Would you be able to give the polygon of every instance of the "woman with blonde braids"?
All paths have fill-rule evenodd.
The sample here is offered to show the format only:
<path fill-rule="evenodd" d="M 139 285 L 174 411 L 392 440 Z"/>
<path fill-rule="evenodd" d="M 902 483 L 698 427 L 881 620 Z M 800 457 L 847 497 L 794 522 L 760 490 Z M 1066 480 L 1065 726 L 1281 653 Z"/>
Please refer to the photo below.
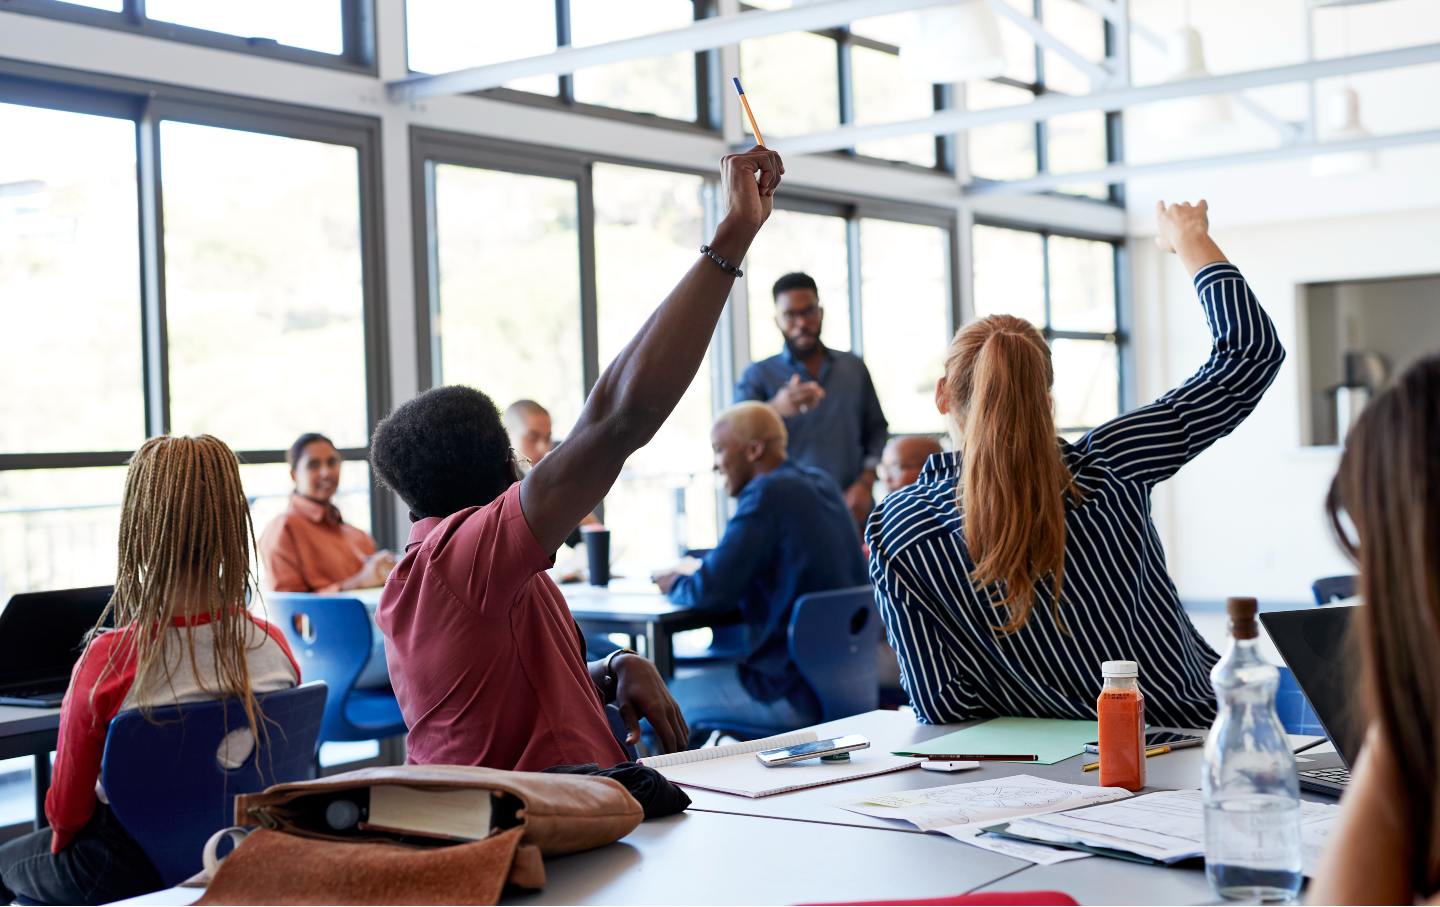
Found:
<path fill-rule="evenodd" d="M 1156 400 L 1088 432 L 1073 444 L 1057 439 L 1052 413 L 1050 351 L 1041 333 L 1027 321 L 1005 315 L 980 319 L 957 332 L 936 390 L 937 407 L 949 420 L 956 453 L 932 454 L 916 483 L 884 498 L 866 529 L 876 598 L 919 720 L 933 724 L 999 716 L 1093 719 L 1104 660 L 1138 660 L 1148 719 L 1158 726 L 1202 727 L 1212 722 L 1216 706 L 1207 673 L 1217 658 L 1181 608 L 1150 513 L 1150 491 L 1246 419 L 1274 379 L 1285 356 L 1273 325 L 1241 275 L 1209 237 L 1206 203 L 1160 206 L 1158 245 L 1179 257 L 1190 274 L 1213 340 L 1210 358 L 1191 379 Z"/>
<path fill-rule="evenodd" d="M 116 629 L 96 633 L 75 667 L 63 704 L 52 784 L 45 804 L 50 827 L 0 847 L 0 904 L 17 894 L 45 903 L 94 904 L 142 894 L 161 886 L 155 869 L 106 804 L 97 782 L 109 721 L 120 711 L 215 699 L 233 699 L 244 712 L 252 739 L 264 741 L 263 719 L 254 694 L 292 687 L 299 682 L 299 668 L 279 631 L 247 612 L 247 595 L 255 583 L 250 561 L 253 531 L 235 454 L 216 437 L 164 437 L 149 439 L 131 459 L 124 492 L 115 589 L 107 611 Z"/>

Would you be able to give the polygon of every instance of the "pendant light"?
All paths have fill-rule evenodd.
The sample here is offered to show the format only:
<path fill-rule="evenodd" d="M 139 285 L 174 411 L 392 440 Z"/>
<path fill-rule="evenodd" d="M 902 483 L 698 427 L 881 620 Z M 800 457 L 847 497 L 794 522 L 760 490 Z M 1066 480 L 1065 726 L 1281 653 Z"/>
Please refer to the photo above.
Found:
<path fill-rule="evenodd" d="M 914 13 L 913 36 L 900 47 L 900 60 L 910 77 L 932 83 L 953 83 L 998 77 L 1006 71 L 1006 60 L 997 17 L 986 0 L 963 0 L 952 5 L 921 10 Z"/>

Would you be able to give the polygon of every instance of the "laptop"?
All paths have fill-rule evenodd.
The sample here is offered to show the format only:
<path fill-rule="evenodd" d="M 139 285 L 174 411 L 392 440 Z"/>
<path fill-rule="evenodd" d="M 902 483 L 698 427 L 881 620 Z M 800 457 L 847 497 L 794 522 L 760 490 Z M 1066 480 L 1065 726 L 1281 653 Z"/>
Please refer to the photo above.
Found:
<path fill-rule="evenodd" d="M 1358 708 L 1359 666 L 1348 645 L 1350 621 L 1356 606 L 1332 606 L 1259 614 L 1260 620 L 1317 716 L 1336 752 L 1297 757 L 1300 786 L 1307 790 L 1337 796 L 1344 792 L 1350 778 L 1349 768 L 1357 757 L 1364 737 L 1364 728 L 1354 713 Z"/>
<path fill-rule="evenodd" d="M 48 708 L 60 705 L 74 666 L 83 650 L 87 634 L 93 629 L 112 595 L 112 585 L 87 588 L 16 594 L 0 613 L 0 704 Z"/>

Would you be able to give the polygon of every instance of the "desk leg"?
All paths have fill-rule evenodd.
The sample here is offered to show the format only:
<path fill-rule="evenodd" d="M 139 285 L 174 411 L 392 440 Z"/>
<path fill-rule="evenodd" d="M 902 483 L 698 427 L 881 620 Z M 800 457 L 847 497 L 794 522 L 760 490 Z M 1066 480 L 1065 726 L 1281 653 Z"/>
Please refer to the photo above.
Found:
<path fill-rule="evenodd" d="M 34 803 L 35 813 L 34 828 L 38 830 L 49 826 L 45 811 L 45 801 L 51 779 L 51 770 L 50 757 L 48 752 L 34 754 L 33 761 Z"/>
<path fill-rule="evenodd" d="M 668 681 L 674 677 L 674 664 L 671 634 L 654 623 L 646 624 L 645 635 L 646 645 L 649 656 L 663 679 Z"/>

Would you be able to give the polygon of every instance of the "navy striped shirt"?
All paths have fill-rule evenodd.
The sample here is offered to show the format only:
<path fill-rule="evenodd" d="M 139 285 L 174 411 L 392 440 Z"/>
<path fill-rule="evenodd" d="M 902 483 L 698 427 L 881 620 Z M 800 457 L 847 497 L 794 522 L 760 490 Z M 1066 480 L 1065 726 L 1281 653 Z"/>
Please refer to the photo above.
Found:
<path fill-rule="evenodd" d="M 1197 272 L 1194 283 L 1214 339 L 1210 358 L 1195 375 L 1154 402 L 1097 427 L 1073 445 L 1060 440 L 1062 455 L 1084 496 L 1078 505 L 1067 497 L 1064 581 L 1060 611 L 1064 631 L 1055 623 L 1048 577 L 1036 583 L 1035 605 L 1024 628 L 1005 636 L 991 629 L 1006 621 L 999 584 L 976 589 L 969 577 L 975 565 L 963 539 L 963 513 L 955 501 L 961 468 L 958 453 L 932 455 L 916 484 L 885 497 L 869 519 L 870 572 L 889 641 L 898 654 L 903 684 L 922 723 L 941 723 L 997 716 L 1095 718 L 1103 660 L 1138 660 L 1147 720 L 1156 725 L 1200 727 L 1213 721 L 1216 706 L 1208 675 L 1217 657 L 1182 610 L 1151 515 L 1150 490 L 1235 427 L 1253 410 L 1275 377 L 1285 354 L 1273 326 L 1236 267 L 1218 262 Z"/>

